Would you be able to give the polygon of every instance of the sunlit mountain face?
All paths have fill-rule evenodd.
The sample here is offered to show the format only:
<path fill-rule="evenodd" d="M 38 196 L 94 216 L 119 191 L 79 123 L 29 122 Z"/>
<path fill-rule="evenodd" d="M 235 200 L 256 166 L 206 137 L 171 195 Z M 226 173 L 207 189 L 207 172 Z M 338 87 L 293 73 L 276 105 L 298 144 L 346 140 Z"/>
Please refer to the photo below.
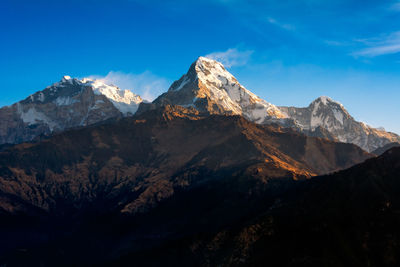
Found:
<path fill-rule="evenodd" d="M 228 115 L 239 115 L 252 122 L 265 125 L 276 124 L 294 129 L 307 135 L 319 137 L 341 142 L 356 144 L 368 152 L 372 152 L 391 143 L 400 143 L 400 137 L 383 129 L 372 128 L 364 123 L 356 121 L 340 103 L 324 96 L 313 101 L 307 108 L 285 107 L 278 107 L 262 99 L 241 85 L 237 79 L 219 62 L 201 56 L 190 67 L 187 73 L 172 84 L 167 92 L 162 94 L 151 103 L 147 103 L 139 96 L 128 90 L 124 90 L 100 80 L 86 78 L 78 80 L 65 75 L 60 81 L 10 106 L 0 109 L 0 116 L 5 119 L 0 133 L 1 143 L 11 144 L 34 140 L 41 136 L 63 131 L 67 129 L 99 123 L 109 120 L 134 115 L 142 102 L 141 111 L 168 105 L 177 105 L 187 108 L 193 108 L 202 113 Z"/>
<path fill-rule="evenodd" d="M 86 126 L 102 122 L 111 119 L 115 119 L 134 114 L 138 108 L 139 104 L 143 101 L 141 97 L 128 90 L 123 90 L 113 85 L 107 85 L 101 81 L 86 78 L 82 79 L 72 78 L 68 76 L 64 76 L 60 81 L 49 86 L 43 90 L 35 93 L 29 96 L 25 99 L 10 106 L 7 106 L 0 109 L 0 116 L 3 120 L 0 131 L 0 144 L 11 144 L 34 140 L 42 135 L 49 135 L 53 133 L 61 132 L 67 129 Z"/>

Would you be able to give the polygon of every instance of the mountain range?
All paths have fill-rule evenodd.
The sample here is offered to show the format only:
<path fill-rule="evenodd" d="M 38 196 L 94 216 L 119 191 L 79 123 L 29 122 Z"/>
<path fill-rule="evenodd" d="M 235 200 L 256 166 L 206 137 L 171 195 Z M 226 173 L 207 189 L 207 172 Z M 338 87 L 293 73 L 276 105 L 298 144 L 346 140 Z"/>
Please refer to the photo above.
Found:
<path fill-rule="evenodd" d="M 200 57 L 179 80 L 175 81 L 167 91 L 150 103 L 130 91 L 90 78 L 77 79 L 65 76 L 58 82 L 13 105 L 0 109 L 0 240 L 0 266 L 315 266 L 397 266 L 400 261 L 400 215 L 400 137 L 396 134 L 373 128 L 355 120 L 341 104 L 327 97 L 320 97 L 305 108 L 275 106 L 260 98 L 245 88 L 217 61 Z"/>
<path fill-rule="evenodd" d="M 286 127 L 292 127 L 305 134 L 358 145 L 366 151 L 371 152 L 389 143 L 395 142 L 400 143 L 400 137 L 396 134 L 387 132 L 381 129 L 376 129 L 354 119 L 341 104 L 327 97 L 321 97 L 312 102 L 307 108 L 283 107 L 278 107 L 261 99 L 242 86 L 233 75 L 228 72 L 221 63 L 201 56 L 190 68 L 188 73 L 172 84 L 168 91 L 153 101 L 153 105 L 175 104 L 187 107 L 193 107 L 202 112 L 213 114 L 233 114 L 240 115 L 253 122 L 261 124 L 277 123 Z"/>
<path fill-rule="evenodd" d="M 200 56 L 190 67 L 187 73 L 173 83 L 166 93 L 162 94 L 151 103 L 147 103 L 139 96 L 127 90 L 123 90 L 113 85 L 107 85 L 103 81 L 85 78 L 80 80 L 66 76 L 59 82 L 44 89 L 15 104 L 0 109 L 0 117 L 3 122 L 0 126 L 0 144 L 11 144 L 34 140 L 40 136 L 62 131 L 66 129 L 84 126 L 135 114 L 137 110 L 141 112 L 167 105 L 178 105 L 188 108 L 193 108 L 204 114 L 240 115 L 252 122 L 260 124 L 277 124 L 295 129 L 304 134 L 328 139 L 334 141 L 356 144 L 369 153 L 391 143 L 400 143 L 400 137 L 396 134 L 387 132 L 383 129 L 373 128 L 364 123 L 356 121 L 341 104 L 327 97 L 320 97 L 313 101 L 307 108 L 285 107 L 278 107 L 260 98 L 242 86 L 232 74 L 228 72 L 220 62 Z"/>
<path fill-rule="evenodd" d="M 255 124 L 239 116 L 208 115 L 203 117 L 197 110 L 168 105 L 131 117 L 123 118 L 107 123 L 69 130 L 36 143 L 24 143 L 7 148 L 0 152 L 0 215 L 1 227 L 0 258 L 13 264 L 18 257 L 6 258 L 14 251 L 23 248 L 25 256 L 35 255 L 38 247 L 46 251 L 49 244 L 58 252 L 48 255 L 58 255 L 64 250 L 68 251 L 67 255 L 78 253 L 76 241 L 72 247 L 64 247 L 64 233 L 69 233 L 66 238 L 74 239 L 82 235 L 100 244 L 93 247 L 84 241 L 87 254 L 75 257 L 88 262 L 98 253 L 113 258 L 124 251 L 120 246 L 126 245 L 130 250 L 142 242 L 153 248 L 160 242 L 176 239 L 186 232 L 180 227 L 185 227 L 186 219 L 193 220 L 188 210 L 184 211 L 170 224 L 163 219 L 154 218 L 141 222 L 142 218 L 159 211 L 166 203 L 188 193 L 197 195 L 197 190 L 222 183 L 224 193 L 220 194 L 220 205 L 207 193 L 196 196 L 194 206 L 190 208 L 194 214 L 205 212 L 214 205 L 219 208 L 234 209 L 236 205 L 244 205 L 233 200 L 227 205 L 232 197 L 253 202 L 268 192 L 280 193 L 280 183 L 309 179 L 317 175 L 335 172 L 364 161 L 372 156 L 355 145 L 334 142 L 314 137 L 308 137 L 293 130 L 276 126 Z M 116 229 L 103 229 L 102 219 L 119 221 L 130 225 L 121 240 Z M 205 226 L 214 229 L 246 215 L 246 211 L 227 212 L 225 218 L 215 225 L 209 220 Z M 84 228 L 93 220 L 98 221 L 103 235 Z M 107 236 L 106 232 L 118 240 L 107 245 L 103 237 Z M 189 233 L 203 229 L 192 226 L 188 229 Z M 47 260 L 55 260 L 50 256 L 42 256 Z M 174 216 L 160 211 L 170 219 Z M 162 227 L 155 222 L 167 223 Z M 48 265 L 60 265 L 58 261 Z M 60 255 L 62 261 L 69 261 Z M 98 261 L 106 259 L 97 256 Z M 182 209 L 178 207 L 172 214 Z"/>
<path fill-rule="evenodd" d="M 253 123 L 240 116 L 202 115 L 195 109 L 167 105 L 161 108 L 106 123 L 66 131 L 35 143 L 25 143 L 6 148 L 0 154 L 0 262 L 9 266 L 69 266 L 73 265 L 142 266 L 198 266 L 231 265 L 246 266 L 270 264 L 281 266 L 320 266 L 324 264 L 362 266 L 388 266 L 397 261 L 400 237 L 397 225 L 399 203 L 398 192 L 399 148 L 393 148 L 379 157 L 374 157 L 357 146 L 304 135 L 292 129 L 274 125 L 264 125 Z"/>
<path fill-rule="evenodd" d="M 134 114 L 138 108 L 139 104 L 143 101 L 141 97 L 128 90 L 122 90 L 115 86 L 105 84 L 99 80 L 85 79 L 74 79 L 68 76 L 64 76 L 60 81 L 40 91 L 13 105 L 4 107 L 0 109 L 0 118 L 2 122 L 0 125 L 0 144 L 10 144 L 19 143 L 32 140 L 42 135 L 48 135 L 53 133 L 60 132 L 66 129 L 89 125 L 116 118 Z"/>

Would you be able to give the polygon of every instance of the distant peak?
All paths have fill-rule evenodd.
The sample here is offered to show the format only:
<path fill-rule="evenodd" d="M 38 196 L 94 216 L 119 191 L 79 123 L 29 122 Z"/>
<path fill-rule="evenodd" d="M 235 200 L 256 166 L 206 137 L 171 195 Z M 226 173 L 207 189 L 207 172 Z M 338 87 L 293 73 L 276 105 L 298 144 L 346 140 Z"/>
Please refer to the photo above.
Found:
<path fill-rule="evenodd" d="M 327 105 L 329 101 L 330 102 L 334 102 L 333 101 L 330 97 L 326 96 L 320 96 L 320 97 L 316 99 L 316 101 L 321 102 L 325 105 Z"/>
<path fill-rule="evenodd" d="M 61 80 L 62 82 L 66 82 L 72 79 L 70 76 L 66 75 L 64 76 L 63 76 Z"/>
<path fill-rule="evenodd" d="M 213 63 L 215 62 L 220 63 L 218 62 L 217 61 L 210 58 L 205 57 L 201 56 L 195 61 L 198 62 L 213 62 Z"/>
<path fill-rule="evenodd" d="M 313 103 L 318 103 L 318 102 L 323 104 L 326 105 L 330 104 L 331 103 L 337 104 L 341 106 L 343 105 L 337 101 L 336 101 L 331 98 L 327 96 L 321 96 L 319 97 L 315 100 L 314 99 Z"/>
<path fill-rule="evenodd" d="M 223 64 L 213 59 L 212 59 L 205 57 L 199 57 L 191 67 L 192 71 L 194 71 L 199 76 L 204 76 L 203 78 L 210 75 L 216 77 L 214 78 L 221 77 L 233 77 L 233 75 L 226 70 Z"/>
<path fill-rule="evenodd" d="M 219 68 L 225 70 L 225 68 L 223 64 L 222 63 L 210 58 L 205 57 L 201 56 L 196 60 L 195 64 L 196 66 L 200 66 L 200 67 L 208 69 L 213 68 Z"/>

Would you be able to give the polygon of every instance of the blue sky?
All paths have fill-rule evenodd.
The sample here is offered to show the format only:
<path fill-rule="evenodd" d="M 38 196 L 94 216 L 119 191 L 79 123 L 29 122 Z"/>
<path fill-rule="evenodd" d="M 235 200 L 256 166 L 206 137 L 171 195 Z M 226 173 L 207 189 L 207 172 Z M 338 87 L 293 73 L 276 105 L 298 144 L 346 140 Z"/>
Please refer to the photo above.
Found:
<path fill-rule="evenodd" d="M 162 1 L 104 1 L 56 1 L 35 1 L 3 0 L 0 5 L 0 32 L 2 37 L 0 44 L 0 77 L 3 85 L 0 91 L 0 105 L 9 105 L 59 80 L 64 74 L 76 77 L 96 76 L 105 77 L 121 87 L 130 89 L 150 99 L 167 90 L 170 83 L 185 73 L 192 62 L 199 56 L 212 55 L 228 65 L 230 70 L 244 86 L 268 101 L 277 105 L 307 106 L 312 100 L 321 95 L 327 95 L 342 103 L 356 119 L 400 134 L 400 2 L 396 0 L 381 1 L 331 0 L 276 0 Z"/>

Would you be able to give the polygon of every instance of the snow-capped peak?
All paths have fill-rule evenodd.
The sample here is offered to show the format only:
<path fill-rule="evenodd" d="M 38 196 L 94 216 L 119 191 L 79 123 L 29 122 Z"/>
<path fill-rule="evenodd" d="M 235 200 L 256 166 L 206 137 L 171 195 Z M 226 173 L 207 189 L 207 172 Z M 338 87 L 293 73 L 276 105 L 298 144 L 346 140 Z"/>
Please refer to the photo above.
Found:
<path fill-rule="evenodd" d="M 70 76 L 66 75 L 64 76 L 63 76 L 60 82 L 63 83 L 72 83 L 73 81 L 73 80 Z"/>
<path fill-rule="evenodd" d="M 220 62 L 204 57 L 199 57 L 191 66 L 188 72 L 177 81 L 172 84 L 169 90 L 169 94 L 163 95 L 162 98 L 172 98 L 167 101 L 184 106 L 193 106 L 202 109 L 197 102 L 202 102 L 201 99 L 205 99 L 209 102 L 208 109 L 214 109 L 213 112 L 241 115 L 252 121 L 259 123 L 263 122 L 268 118 L 284 118 L 285 116 L 277 107 L 260 98 L 242 86 L 232 74 L 228 72 Z M 189 98 L 190 94 L 193 97 Z"/>
<path fill-rule="evenodd" d="M 219 62 L 215 60 L 205 57 L 200 56 L 196 61 L 196 66 L 198 69 L 198 70 L 202 71 L 206 69 L 213 69 L 219 72 L 223 72 L 225 74 L 232 76 L 225 68 L 222 63 Z"/>
<path fill-rule="evenodd" d="M 331 98 L 330 98 L 326 96 L 322 96 L 317 99 L 320 101 L 325 105 L 327 105 L 328 101 L 331 102 Z"/>
<path fill-rule="evenodd" d="M 114 85 L 108 84 L 103 80 L 101 79 L 84 78 L 82 79 L 72 78 L 66 75 L 62 77 L 60 81 L 46 88 L 45 90 L 49 90 L 49 94 L 53 96 L 58 94 L 61 88 L 67 88 L 71 85 L 79 86 L 77 90 L 69 91 L 76 93 L 77 91 L 81 91 L 85 87 L 90 87 L 95 95 L 103 95 L 108 98 L 117 109 L 125 115 L 134 114 L 137 110 L 140 103 L 143 102 L 142 98 L 129 90 L 123 90 Z M 57 98 L 55 102 L 59 105 L 66 105 L 75 102 L 70 99 L 72 95 L 69 97 L 64 95 Z M 42 92 L 39 91 L 37 99 L 43 102 L 44 96 Z"/>
<path fill-rule="evenodd" d="M 71 84 L 73 84 L 79 81 L 79 80 L 75 78 L 71 78 L 70 76 L 66 75 L 64 75 L 59 82 L 54 83 L 46 88 L 45 90 L 50 88 L 53 91 L 58 91 L 56 90 L 60 87 L 64 87 L 67 86 Z"/>
<path fill-rule="evenodd" d="M 315 101 L 314 99 L 313 103 L 318 103 L 318 102 L 323 104 L 325 105 L 332 104 L 330 103 L 336 104 L 340 106 L 343 106 L 340 102 L 336 101 L 331 98 L 327 96 L 322 96 L 318 97 Z"/>
<path fill-rule="evenodd" d="M 317 110 L 322 108 L 323 109 L 331 110 L 336 113 L 339 112 L 343 113 L 346 116 L 350 116 L 350 115 L 346 109 L 340 102 L 336 101 L 331 98 L 327 96 L 320 96 L 311 103 L 310 106 L 312 109 Z"/>
<path fill-rule="evenodd" d="M 64 81 L 64 82 L 68 80 L 71 80 L 71 77 L 67 75 L 66 75 L 62 77 L 62 81 Z"/>
<path fill-rule="evenodd" d="M 335 129 L 342 128 L 345 120 L 352 117 L 350 115 L 347 111 L 342 104 L 326 96 L 321 96 L 315 100 L 310 104 L 311 114 L 311 129 L 315 129 L 315 128 L 320 126 L 325 128 L 332 132 L 334 128 Z"/>
<path fill-rule="evenodd" d="M 140 96 L 135 94 L 129 90 L 124 90 L 114 85 L 110 85 L 106 84 L 102 79 L 96 79 L 84 78 L 78 82 L 86 86 L 92 87 L 93 91 L 96 95 L 103 95 L 107 97 L 114 105 L 118 109 L 124 114 L 126 115 L 130 113 L 133 114 L 136 112 L 139 105 L 144 100 Z"/>
<path fill-rule="evenodd" d="M 207 76 L 211 75 L 215 77 L 224 77 L 230 80 L 232 80 L 236 83 L 239 83 L 238 82 L 234 76 L 226 70 L 222 63 L 212 59 L 204 57 L 200 57 L 196 60 L 195 64 L 195 68 L 197 75 L 198 73 L 199 78 L 203 78 L 207 79 Z"/>

